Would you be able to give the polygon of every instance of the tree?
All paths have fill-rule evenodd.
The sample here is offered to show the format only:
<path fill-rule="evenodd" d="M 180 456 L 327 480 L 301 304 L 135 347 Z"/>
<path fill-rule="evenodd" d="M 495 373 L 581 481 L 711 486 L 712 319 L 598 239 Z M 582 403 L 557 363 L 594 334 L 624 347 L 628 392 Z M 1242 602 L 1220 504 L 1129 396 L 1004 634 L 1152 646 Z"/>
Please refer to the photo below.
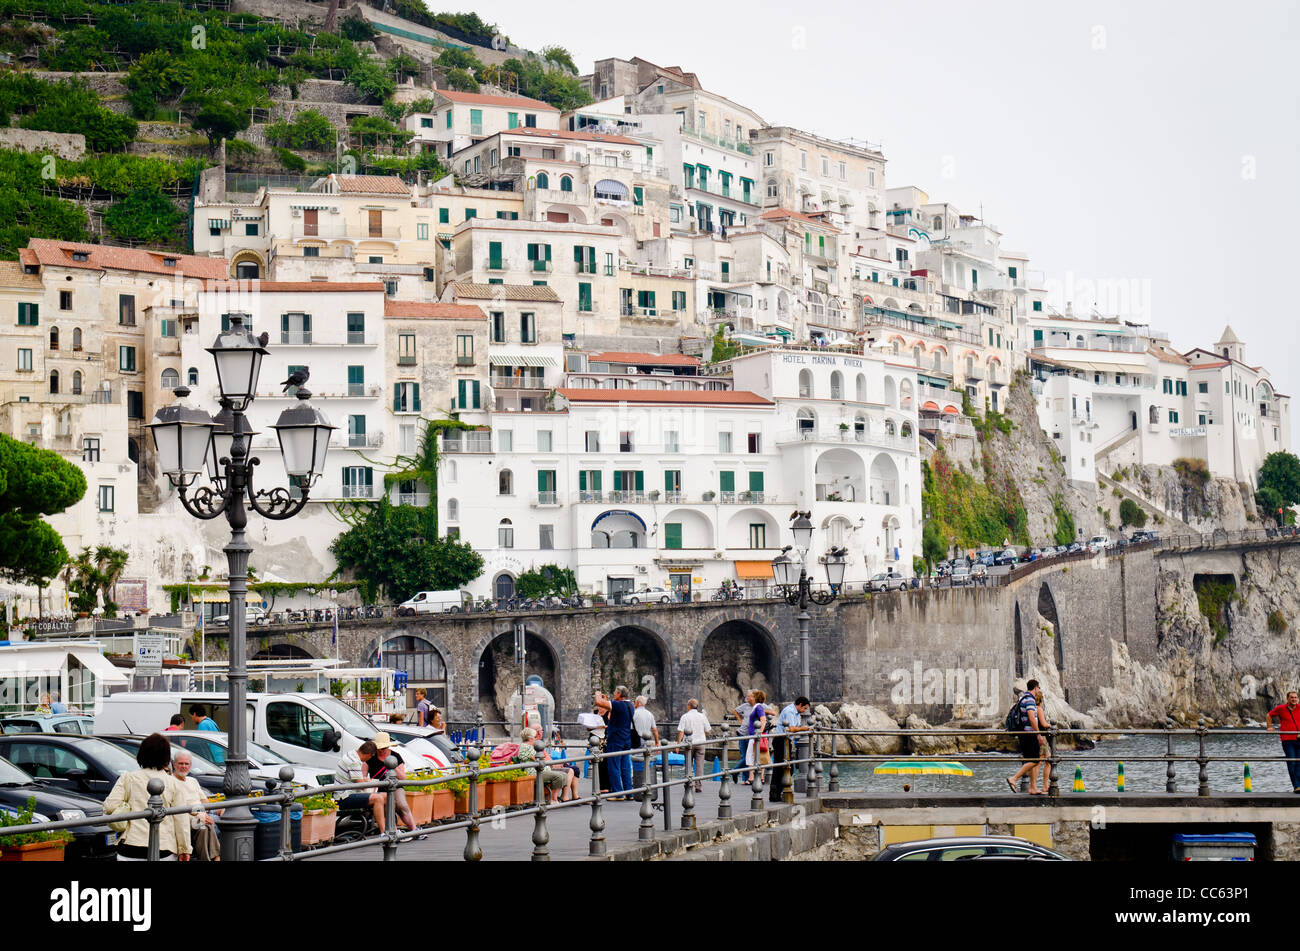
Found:
<path fill-rule="evenodd" d="M 522 598 L 536 599 L 550 595 L 569 597 L 577 593 L 576 579 L 572 570 L 553 564 L 546 564 L 521 573 L 516 580 L 516 593 Z"/>
<path fill-rule="evenodd" d="M 1279 509 L 1289 510 L 1283 513 L 1287 523 L 1294 521 L 1294 514 L 1289 511 L 1291 507 L 1300 502 L 1300 459 L 1290 452 L 1278 451 L 1269 454 L 1265 459 L 1258 476 L 1257 504 L 1268 517 L 1277 518 Z"/>
<path fill-rule="evenodd" d="M 923 556 L 927 564 L 932 568 L 935 562 L 946 559 L 948 545 L 935 522 L 927 520 L 923 527 L 922 542 Z"/>
<path fill-rule="evenodd" d="M 556 45 L 544 47 L 541 51 L 541 57 L 547 61 L 576 74 L 578 70 L 570 52 L 563 47 Z"/>
<path fill-rule="evenodd" d="M 479 91 L 479 84 L 472 74 L 462 69 L 448 69 L 445 76 L 448 86 L 458 91 L 475 93 Z"/>
<path fill-rule="evenodd" d="M 245 111 L 228 102 L 217 100 L 213 100 L 203 105 L 193 118 L 192 125 L 195 130 L 203 133 L 207 136 L 210 146 L 214 148 L 221 140 L 231 138 L 239 131 L 248 128 L 251 119 Z"/>
<path fill-rule="evenodd" d="M 337 140 L 337 132 L 332 122 L 321 111 L 314 109 L 307 109 L 297 113 L 290 122 L 278 121 L 267 126 L 266 133 L 268 140 L 274 145 L 283 146 L 291 149 L 324 151 L 333 150 Z"/>
<path fill-rule="evenodd" d="M 121 201 L 115 203 L 104 213 L 104 224 L 116 237 L 142 241 L 152 245 L 168 245 L 174 243 L 177 237 L 177 231 L 185 217 L 171 200 L 156 188 L 139 188 L 132 191 Z"/>
<path fill-rule="evenodd" d="M 1121 501 L 1119 512 L 1121 523 L 1121 528 L 1128 526 L 1141 529 L 1146 524 L 1147 516 L 1144 510 L 1135 502 L 1131 499 L 1126 498 Z"/>
<path fill-rule="evenodd" d="M 331 547 L 341 569 L 350 571 L 363 585 L 365 597 L 370 601 L 381 594 L 391 600 L 403 599 L 420 590 L 449 590 L 458 588 L 479 576 L 484 564 L 482 557 L 470 546 L 453 539 L 439 538 L 431 532 L 426 509 L 413 506 L 393 506 L 385 496 L 350 528 L 335 539 Z"/>
<path fill-rule="evenodd" d="M 86 492 L 86 480 L 81 470 L 52 451 L 37 448 L 0 434 L 0 576 L 36 586 L 44 587 L 68 560 L 68 553 L 56 531 L 39 517 L 61 512 L 81 499 Z"/>
<path fill-rule="evenodd" d="M 112 599 L 111 592 L 128 562 L 128 552 L 106 546 L 99 546 L 93 552 L 87 547 L 69 564 L 64 580 L 73 596 L 72 607 L 78 613 L 88 613 L 93 611 L 102 598 L 105 617 L 116 617 L 117 605 Z"/>

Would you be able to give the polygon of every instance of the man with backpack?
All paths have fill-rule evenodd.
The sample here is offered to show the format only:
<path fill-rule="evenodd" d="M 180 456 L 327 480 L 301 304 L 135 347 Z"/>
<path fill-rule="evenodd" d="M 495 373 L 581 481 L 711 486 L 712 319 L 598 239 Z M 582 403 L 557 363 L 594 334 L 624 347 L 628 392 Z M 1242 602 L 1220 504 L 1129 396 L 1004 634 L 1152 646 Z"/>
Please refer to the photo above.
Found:
<path fill-rule="evenodd" d="M 1047 795 L 1049 764 L 1044 771 L 1040 789 L 1035 789 L 1040 766 L 1046 763 L 1048 752 L 1047 739 L 1040 729 L 1044 731 L 1049 728 L 1042 706 L 1043 693 L 1037 680 L 1032 679 L 1026 682 L 1026 690 L 1021 694 L 1008 712 L 1005 725 L 1008 732 L 1016 734 L 1023 763 L 1019 770 L 1006 780 L 1013 793 L 1017 792 L 1020 779 L 1028 773 L 1029 779 L 1029 795 Z"/>

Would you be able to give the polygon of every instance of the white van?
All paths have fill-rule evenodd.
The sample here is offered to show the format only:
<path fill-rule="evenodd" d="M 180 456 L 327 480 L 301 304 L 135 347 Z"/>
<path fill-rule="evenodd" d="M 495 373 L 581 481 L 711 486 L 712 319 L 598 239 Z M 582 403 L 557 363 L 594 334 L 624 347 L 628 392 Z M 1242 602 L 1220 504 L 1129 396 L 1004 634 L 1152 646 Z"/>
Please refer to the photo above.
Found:
<path fill-rule="evenodd" d="M 320 768 L 322 772 L 332 772 L 341 756 L 373 738 L 378 731 L 372 722 L 333 695 L 317 693 L 249 693 L 246 705 L 247 736 L 293 763 Z M 225 693 L 199 692 L 123 692 L 104 697 L 95 719 L 95 734 L 148 734 L 165 730 L 171 716 L 181 713 L 190 729 L 189 706 L 200 703 L 225 734 L 230 730 L 229 696 Z M 405 762 L 418 765 L 424 760 L 397 745 L 393 746 Z"/>
<path fill-rule="evenodd" d="M 1111 547 L 1112 543 L 1109 537 L 1105 535 L 1096 535 L 1090 539 L 1087 546 L 1089 551 L 1094 553 L 1103 551 Z"/>
<path fill-rule="evenodd" d="M 447 591 L 422 591 L 398 606 L 395 613 L 399 616 L 421 613 L 459 613 L 462 609 L 463 596 L 459 590 L 449 590 Z"/>

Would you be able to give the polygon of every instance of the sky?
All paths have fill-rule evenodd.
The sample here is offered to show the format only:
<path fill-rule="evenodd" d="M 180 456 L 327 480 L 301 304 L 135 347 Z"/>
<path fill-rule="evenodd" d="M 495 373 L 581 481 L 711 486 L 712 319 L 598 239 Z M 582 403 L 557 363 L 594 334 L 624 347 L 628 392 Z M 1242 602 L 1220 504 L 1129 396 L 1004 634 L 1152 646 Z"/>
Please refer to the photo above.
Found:
<path fill-rule="evenodd" d="M 599 58 L 637 56 L 697 73 L 704 87 L 753 109 L 767 121 L 835 138 L 867 140 L 884 148 L 887 186 L 917 185 L 935 201 L 947 201 L 999 228 L 1004 248 L 1029 253 L 1031 277 L 1041 273 L 1060 302 L 1072 297 L 1075 314 L 1097 310 L 1145 322 L 1169 333 L 1177 350 L 1212 346 L 1228 323 L 1246 344 L 1246 362 L 1267 367 L 1279 391 L 1293 396 L 1300 411 L 1300 328 L 1284 296 L 1300 199 L 1300 3 L 1235 0 L 1231 5 L 1157 0 L 1048 2 L 928 0 L 855 3 L 827 0 L 813 6 L 763 1 L 708 6 L 681 0 L 585 8 L 574 16 L 533 0 L 500 0 L 478 12 L 526 49 L 562 44 L 585 74 Z"/>

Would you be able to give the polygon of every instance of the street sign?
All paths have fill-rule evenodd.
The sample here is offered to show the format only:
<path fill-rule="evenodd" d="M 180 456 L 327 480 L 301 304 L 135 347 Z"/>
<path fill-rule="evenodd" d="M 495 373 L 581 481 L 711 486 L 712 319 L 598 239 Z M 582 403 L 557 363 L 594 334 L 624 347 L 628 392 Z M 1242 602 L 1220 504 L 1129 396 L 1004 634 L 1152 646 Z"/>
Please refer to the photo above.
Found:
<path fill-rule="evenodd" d="M 159 676 L 162 671 L 162 662 L 165 646 L 165 635 L 145 632 L 135 634 L 133 638 L 133 655 L 135 659 L 135 673 L 139 676 Z"/>
<path fill-rule="evenodd" d="M 514 622 L 514 636 L 515 662 L 522 665 L 525 658 L 525 625 L 521 622 Z"/>

